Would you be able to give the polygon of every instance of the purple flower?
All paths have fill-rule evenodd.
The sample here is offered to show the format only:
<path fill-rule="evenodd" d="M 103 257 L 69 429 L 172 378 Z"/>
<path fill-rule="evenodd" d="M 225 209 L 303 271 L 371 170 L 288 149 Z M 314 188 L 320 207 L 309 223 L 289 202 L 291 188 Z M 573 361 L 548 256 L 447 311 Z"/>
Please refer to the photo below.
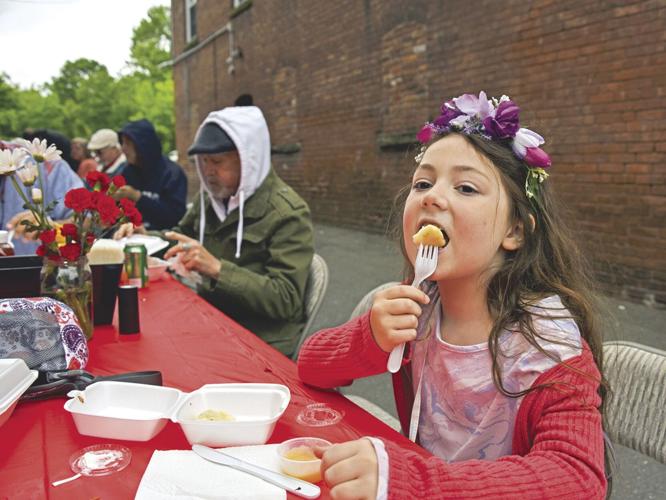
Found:
<path fill-rule="evenodd" d="M 484 91 L 481 91 L 478 97 L 471 94 L 463 94 L 463 95 L 453 99 L 455 106 L 464 114 L 471 116 L 477 116 L 479 120 L 483 120 L 492 114 L 493 108 Z"/>
<path fill-rule="evenodd" d="M 441 128 L 445 128 L 449 126 L 449 122 L 453 119 L 463 114 L 460 110 L 455 107 L 453 100 L 449 100 L 441 106 L 441 114 L 433 123 L 436 127 Z"/>
<path fill-rule="evenodd" d="M 435 131 L 432 124 L 426 123 L 418 133 L 416 137 L 420 143 L 425 144 L 431 140 L 433 135 Z"/>
<path fill-rule="evenodd" d="M 484 128 L 487 133 L 494 138 L 499 139 L 514 137 L 519 129 L 519 107 L 509 100 L 500 103 L 495 112 L 494 116 L 488 116 L 483 121 Z"/>
<path fill-rule="evenodd" d="M 551 161 L 547 153 L 538 147 L 528 147 L 524 158 L 525 162 L 529 165 L 533 167 L 547 168 L 551 166 Z"/>

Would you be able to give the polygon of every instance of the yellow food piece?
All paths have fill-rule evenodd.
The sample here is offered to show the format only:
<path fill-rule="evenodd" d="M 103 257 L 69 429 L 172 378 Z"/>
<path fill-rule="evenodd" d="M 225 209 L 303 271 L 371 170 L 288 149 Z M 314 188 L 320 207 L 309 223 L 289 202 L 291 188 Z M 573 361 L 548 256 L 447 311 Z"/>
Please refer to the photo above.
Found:
<path fill-rule="evenodd" d="M 437 227 L 431 224 L 429 224 L 421 228 L 413 237 L 413 242 L 417 245 L 421 245 L 419 244 L 441 247 L 445 246 L 446 240 L 441 230 Z"/>
<path fill-rule="evenodd" d="M 199 413 L 196 417 L 197 420 L 216 421 L 234 421 L 235 419 L 233 416 L 221 410 L 213 410 L 209 409 Z"/>
<path fill-rule="evenodd" d="M 311 448 L 306 446 L 298 446 L 288 450 L 283 454 L 284 458 L 297 461 L 305 461 L 316 460 L 318 459 Z"/>

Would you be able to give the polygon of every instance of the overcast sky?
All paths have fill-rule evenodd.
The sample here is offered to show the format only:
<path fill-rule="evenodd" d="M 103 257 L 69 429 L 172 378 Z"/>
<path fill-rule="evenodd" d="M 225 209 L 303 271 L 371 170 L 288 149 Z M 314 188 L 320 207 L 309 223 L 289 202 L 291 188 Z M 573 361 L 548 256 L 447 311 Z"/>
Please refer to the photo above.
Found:
<path fill-rule="evenodd" d="M 170 5 L 170 0 L 0 0 L 0 71 L 8 74 L 12 82 L 24 88 L 44 83 L 56 75 L 67 60 L 75 60 L 82 57 L 93 59 L 106 66 L 112 76 L 117 76 L 129 58 L 132 31 L 146 15 L 149 8 L 158 5 Z"/>

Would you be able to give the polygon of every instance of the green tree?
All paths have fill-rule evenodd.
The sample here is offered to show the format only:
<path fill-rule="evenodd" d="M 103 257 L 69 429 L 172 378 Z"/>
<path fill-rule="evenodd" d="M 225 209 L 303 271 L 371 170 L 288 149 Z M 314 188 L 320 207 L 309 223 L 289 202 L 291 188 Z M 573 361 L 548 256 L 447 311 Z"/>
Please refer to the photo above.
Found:
<path fill-rule="evenodd" d="M 174 148 L 174 93 L 171 69 L 164 63 L 170 59 L 171 41 L 170 12 L 167 7 L 153 7 L 133 32 L 128 68 L 130 72 L 118 78 L 111 76 L 105 66 L 94 60 L 84 58 L 65 62 L 57 76 L 44 86 L 25 90 L 13 85 L 7 75 L 0 73 L 0 136 L 10 138 L 21 134 L 25 128 L 48 128 L 59 131 L 70 137 L 80 136 L 88 137 L 96 130 L 102 128 L 120 129 L 127 121 L 146 118 L 152 121 L 162 141 L 165 152 Z"/>
<path fill-rule="evenodd" d="M 85 58 L 81 58 L 74 61 L 68 61 L 62 66 L 59 76 L 55 77 L 48 86 L 50 90 L 57 94 L 62 102 L 72 101 L 76 99 L 76 92 L 80 85 L 90 80 L 103 76 L 110 78 L 107 68 L 103 65 L 93 60 Z"/>
<path fill-rule="evenodd" d="M 147 15 L 133 31 L 130 53 L 130 66 L 139 73 L 146 75 L 153 80 L 163 80 L 165 76 L 170 75 L 170 69 L 163 64 L 171 59 L 171 43 L 172 39 L 170 17 L 170 10 L 166 7 L 160 6 L 150 8 Z"/>
<path fill-rule="evenodd" d="M 18 95 L 19 91 L 11 82 L 7 73 L 0 73 L 0 137 L 8 137 L 12 135 L 17 125 L 18 116 L 17 115 Z"/>

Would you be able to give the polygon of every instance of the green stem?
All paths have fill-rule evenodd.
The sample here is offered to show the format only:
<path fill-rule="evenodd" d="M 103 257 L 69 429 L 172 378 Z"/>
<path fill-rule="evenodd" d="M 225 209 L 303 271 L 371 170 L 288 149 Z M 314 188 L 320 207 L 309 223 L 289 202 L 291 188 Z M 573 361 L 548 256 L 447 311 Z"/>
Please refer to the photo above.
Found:
<path fill-rule="evenodd" d="M 19 195 L 23 200 L 28 209 L 33 215 L 40 226 L 42 225 L 42 219 L 39 214 L 39 213 L 33 210 L 31 202 L 27 197 L 21 186 L 19 185 L 14 176 L 15 175 L 9 175 L 10 178 L 15 188 Z M 44 195 L 42 191 L 42 200 Z"/>
<path fill-rule="evenodd" d="M 43 176 L 44 170 L 43 163 L 41 164 L 42 168 L 40 170 L 40 165 L 38 165 L 38 177 L 40 188 L 40 190 L 42 194 L 42 198 L 40 203 L 41 209 L 42 214 L 44 215 L 44 219 L 43 222 L 46 223 L 45 202 L 45 195 L 43 181 Z"/>

